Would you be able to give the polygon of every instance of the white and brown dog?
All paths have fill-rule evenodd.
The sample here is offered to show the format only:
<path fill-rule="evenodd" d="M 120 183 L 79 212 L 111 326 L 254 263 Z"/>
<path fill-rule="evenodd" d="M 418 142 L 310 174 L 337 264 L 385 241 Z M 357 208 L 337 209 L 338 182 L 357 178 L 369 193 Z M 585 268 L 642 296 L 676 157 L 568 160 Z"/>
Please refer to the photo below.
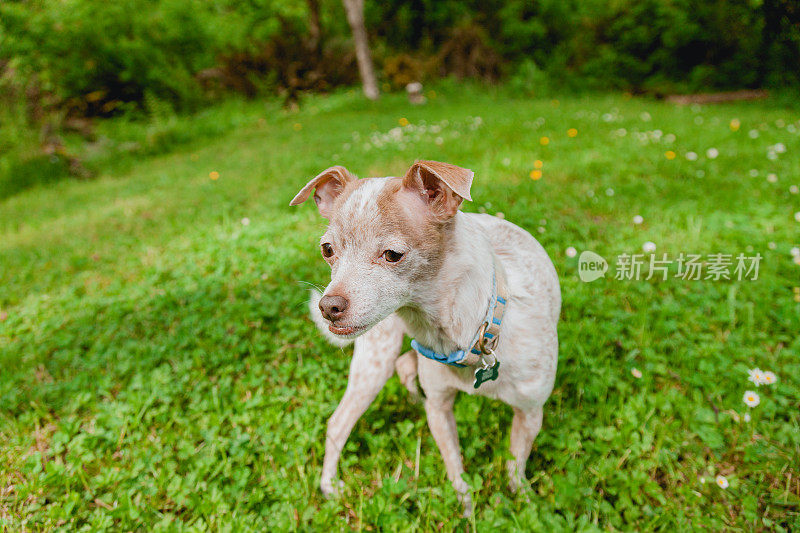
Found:
<path fill-rule="evenodd" d="M 298 206 L 313 194 L 321 215 L 330 221 L 321 241 L 321 253 L 332 269 L 332 278 L 323 295 L 312 298 L 312 312 L 318 325 L 328 329 L 337 341 L 356 339 L 346 392 L 328 423 L 321 487 L 325 495 L 335 494 L 334 480 L 341 451 L 354 425 L 395 371 L 413 396 L 417 393 L 417 374 L 424 393 L 428 424 L 443 457 L 449 478 L 469 514 L 472 504 L 465 481 L 453 406 L 457 391 L 497 398 L 514 407 L 509 449 L 514 458 L 507 463 L 512 491 L 523 486 L 527 458 L 542 424 L 543 405 L 552 391 L 557 365 L 557 329 L 561 300 L 557 274 L 544 249 L 529 233 L 507 221 L 485 214 L 469 214 L 458 211 L 463 198 L 469 201 L 473 172 L 453 165 L 431 161 L 417 161 L 403 177 L 358 179 L 342 166 L 331 167 L 312 179 L 290 203 Z M 404 333 L 414 338 L 412 350 L 399 357 Z"/>

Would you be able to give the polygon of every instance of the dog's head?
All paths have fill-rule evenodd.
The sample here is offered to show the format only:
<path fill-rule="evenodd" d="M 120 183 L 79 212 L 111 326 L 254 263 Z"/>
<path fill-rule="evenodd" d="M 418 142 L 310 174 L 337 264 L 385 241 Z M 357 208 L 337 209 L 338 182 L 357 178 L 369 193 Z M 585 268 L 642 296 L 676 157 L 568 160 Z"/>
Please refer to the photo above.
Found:
<path fill-rule="evenodd" d="M 453 220 L 464 198 L 469 200 L 473 171 L 448 164 L 431 161 L 417 161 L 403 177 L 358 179 L 344 167 L 336 166 L 325 170 L 304 186 L 291 202 L 293 206 L 305 202 L 312 194 L 321 215 L 329 220 L 329 225 L 321 240 L 321 253 L 331 267 L 332 277 L 319 303 L 320 310 L 329 323 L 330 332 L 343 337 L 356 337 L 400 308 L 420 299 L 420 282 L 432 279 L 441 264 Z"/>

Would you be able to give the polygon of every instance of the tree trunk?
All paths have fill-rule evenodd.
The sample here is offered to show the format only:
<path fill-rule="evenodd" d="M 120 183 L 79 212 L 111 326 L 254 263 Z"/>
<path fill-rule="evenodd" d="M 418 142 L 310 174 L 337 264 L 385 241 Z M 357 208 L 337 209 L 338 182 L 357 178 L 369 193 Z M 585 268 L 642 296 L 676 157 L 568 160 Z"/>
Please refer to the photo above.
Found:
<path fill-rule="evenodd" d="M 371 57 L 364 20 L 363 10 L 364 6 L 364 0 L 343 0 L 343 2 L 349 24 L 352 30 L 355 47 L 358 66 L 363 85 L 363 89 L 365 96 L 369 99 L 374 100 L 378 98 L 379 94 L 376 77 Z"/>
<path fill-rule="evenodd" d="M 318 63 L 321 58 L 321 34 L 320 9 L 319 0 L 307 0 L 307 3 L 309 11 L 309 46 L 315 55 L 314 59 Z"/>

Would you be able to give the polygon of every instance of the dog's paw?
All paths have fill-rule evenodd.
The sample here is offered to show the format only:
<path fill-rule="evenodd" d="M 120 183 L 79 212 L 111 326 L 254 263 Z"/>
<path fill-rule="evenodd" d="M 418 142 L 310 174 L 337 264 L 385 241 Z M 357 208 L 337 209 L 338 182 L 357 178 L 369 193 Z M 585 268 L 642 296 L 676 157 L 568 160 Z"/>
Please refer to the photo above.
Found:
<path fill-rule="evenodd" d="M 461 504 L 463 509 L 462 514 L 462 518 L 468 518 L 472 516 L 473 510 L 473 504 L 471 496 L 469 493 L 459 495 L 459 500 Z"/>
<path fill-rule="evenodd" d="M 469 486 L 467 484 L 461 477 L 451 483 L 456 492 L 458 500 L 462 507 L 462 517 L 467 518 L 471 516 L 473 511 L 473 504 Z"/>
<path fill-rule="evenodd" d="M 506 465 L 509 478 L 508 487 L 512 494 L 521 494 L 528 498 L 528 495 L 532 490 L 530 483 L 525 477 L 524 474 L 521 474 L 517 471 L 516 462 L 512 460 L 509 460 Z"/>
<path fill-rule="evenodd" d="M 341 494 L 342 490 L 344 487 L 344 482 L 340 480 L 322 480 L 320 484 L 320 488 L 322 493 L 325 498 L 330 499 L 338 498 Z"/>
<path fill-rule="evenodd" d="M 522 480 L 522 482 L 509 481 L 508 485 L 509 489 L 512 494 L 520 497 L 527 503 L 531 503 L 531 496 L 533 492 L 532 488 L 526 480 Z"/>
<path fill-rule="evenodd" d="M 423 397 L 420 391 L 417 380 L 413 379 L 410 383 L 404 383 L 405 386 L 409 393 L 409 400 L 412 404 L 416 405 L 422 403 Z"/>
<path fill-rule="evenodd" d="M 405 387 L 409 393 L 411 403 L 415 404 L 420 403 L 423 398 L 419 388 L 418 377 L 416 352 L 410 350 L 397 358 L 395 365 L 396 371 L 401 382 Z"/>

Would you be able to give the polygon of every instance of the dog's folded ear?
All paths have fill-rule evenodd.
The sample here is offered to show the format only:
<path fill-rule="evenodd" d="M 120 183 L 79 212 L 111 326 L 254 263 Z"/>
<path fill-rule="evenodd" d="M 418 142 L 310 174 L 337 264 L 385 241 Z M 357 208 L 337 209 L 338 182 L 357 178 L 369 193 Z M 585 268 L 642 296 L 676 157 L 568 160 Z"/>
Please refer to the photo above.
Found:
<path fill-rule="evenodd" d="M 314 191 L 314 199 L 321 215 L 325 218 L 330 218 L 333 204 L 336 198 L 342 191 L 347 183 L 357 180 L 357 177 L 345 168 L 341 166 L 333 166 L 323 171 L 304 186 L 293 199 L 290 203 L 291 206 L 299 205 L 307 200 Z"/>
<path fill-rule="evenodd" d="M 464 198 L 471 201 L 470 190 L 474 174 L 471 170 L 456 166 L 451 164 L 433 161 L 417 161 L 407 172 L 403 180 L 404 186 L 419 193 L 437 218 L 447 219 L 455 215 Z"/>

